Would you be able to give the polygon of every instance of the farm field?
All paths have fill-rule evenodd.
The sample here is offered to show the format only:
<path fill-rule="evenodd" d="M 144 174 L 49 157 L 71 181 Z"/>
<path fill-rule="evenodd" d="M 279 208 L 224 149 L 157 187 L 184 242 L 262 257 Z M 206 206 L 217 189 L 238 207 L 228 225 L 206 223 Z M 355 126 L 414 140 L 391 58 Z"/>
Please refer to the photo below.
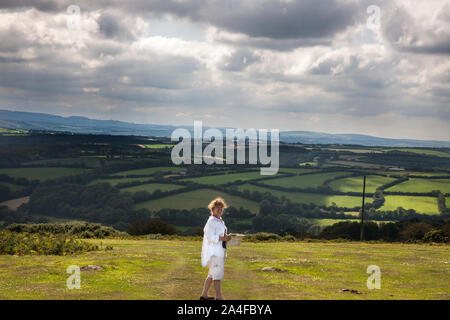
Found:
<path fill-rule="evenodd" d="M 313 203 L 317 205 L 323 205 L 330 206 L 334 203 L 340 207 L 346 207 L 351 208 L 356 207 L 360 207 L 362 203 L 362 197 L 358 197 L 341 195 L 329 195 L 309 193 L 299 192 L 288 192 L 270 189 L 250 184 L 244 184 L 239 186 L 238 185 L 238 190 L 242 191 L 246 189 L 250 191 L 269 192 L 273 195 L 280 198 L 283 196 L 288 199 L 292 202 L 299 203 L 304 203 L 306 204 Z M 369 203 L 373 200 L 369 197 L 365 197 L 365 203 Z"/>
<path fill-rule="evenodd" d="M 41 167 L 37 168 L 26 167 L 22 168 L 14 168 L 0 169 L 0 174 L 5 174 L 12 177 L 19 178 L 25 178 L 33 180 L 37 179 L 43 181 L 50 179 L 60 178 L 61 177 L 80 174 L 84 174 L 90 171 L 90 169 L 78 168 L 49 167 Z"/>
<path fill-rule="evenodd" d="M 449 245 L 367 243 L 299 242 L 255 243 L 243 242 L 241 246 L 229 248 L 222 289 L 225 298 L 237 300 L 266 300 L 355 299 L 359 300 L 380 299 L 395 300 L 426 299 L 450 300 L 450 283 Z M 71 256 L 0 256 L 0 299 L 143 299 L 198 300 L 208 268 L 202 268 L 200 263 L 201 241 L 155 240 L 87 240 L 100 246 L 112 245 L 114 250 L 93 252 Z M 68 276 L 66 268 L 72 266 L 100 265 L 104 270 L 81 272 L 81 290 L 68 290 L 66 284 Z M 369 265 L 378 265 L 381 272 L 381 290 L 369 290 L 366 284 L 368 277 L 366 270 Z M 284 272 L 263 272 L 262 267 L 276 267 Z M 361 294 L 340 291 L 343 289 L 358 290 Z M 212 287 L 209 294 L 214 295 Z"/>
<path fill-rule="evenodd" d="M 413 153 L 429 155 L 433 156 L 446 157 L 450 157 L 450 153 L 444 151 L 425 149 L 424 149 L 404 148 L 393 148 L 389 149 L 385 149 L 382 151 L 396 151 L 409 152 Z"/>
<path fill-rule="evenodd" d="M 8 187 L 11 191 L 16 192 L 14 191 L 20 190 L 24 188 L 24 186 L 19 185 L 11 183 L 5 182 L 0 182 L 0 186 L 1 185 Z"/>
<path fill-rule="evenodd" d="M 359 176 L 357 177 L 353 177 L 345 178 L 333 181 L 328 184 L 334 190 L 345 192 L 358 192 L 362 193 L 363 187 L 363 176 Z M 397 180 L 394 178 L 390 178 L 381 176 L 373 175 L 367 175 L 366 178 L 366 186 L 365 191 L 368 193 L 374 193 L 376 190 L 376 188 L 382 185 Z"/>
<path fill-rule="evenodd" d="M 24 197 L 8 200 L 1 203 L 0 204 L 1 205 L 7 206 L 8 208 L 12 210 L 16 210 L 20 205 L 29 201 L 29 196 L 25 196 L 27 197 Z"/>
<path fill-rule="evenodd" d="M 113 179 L 115 178 L 107 179 L 101 179 L 95 180 L 90 182 L 89 185 L 91 185 L 99 183 L 109 183 L 113 186 L 115 186 L 121 183 L 133 182 L 138 181 L 144 181 L 151 180 L 151 177 L 143 177 L 139 178 L 119 178 Z"/>
<path fill-rule="evenodd" d="M 210 184 L 219 185 L 240 180 L 251 180 L 263 177 L 258 170 L 254 172 L 250 172 L 236 173 L 216 175 L 201 177 L 183 179 L 183 181 L 192 181 L 201 184 Z"/>
<path fill-rule="evenodd" d="M 420 213 L 433 214 L 439 214 L 437 204 L 437 198 L 433 197 L 415 196 L 390 195 L 389 195 L 385 195 L 385 204 L 379 210 L 394 210 L 398 207 L 402 207 L 405 209 L 413 209 Z"/>
<path fill-rule="evenodd" d="M 59 164 L 60 165 L 74 165 L 83 164 L 87 167 L 92 168 L 96 167 L 100 159 L 99 157 L 95 157 L 81 156 L 83 157 L 73 158 L 50 159 L 44 160 L 39 160 L 27 162 L 24 162 L 20 165 L 27 166 L 51 166 Z"/>
<path fill-rule="evenodd" d="M 325 173 L 311 174 L 306 175 L 291 177 L 275 179 L 271 179 L 263 182 L 264 184 L 274 186 L 279 186 L 288 188 L 291 187 L 303 188 L 312 187 L 314 188 L 320 186 L 325 181 L 332 178 L 348 174 L 348 172 L 329 172 Z"/>
<path fill-rule="evenodd" d="M 117 176 L 138 175 L 151 175 L 157 172 L 157 171 L 161 171 L 165 172 L 167 171 L 174 172 L 178 172 L 185 168 L 179 167 L 153 167 L 149 168 L 139 169 L 133 170 L 121 171 L 113 174 L 110 176 Z"/>
<path fill-rule="evenodd" d="M 388 191 L 415 192 L 417 193 L 424 192 L 430 192 L 434 190 L 438 190 L 445 194 L 446 193 L 450 193 L 450 179 L 430 179 L 410 178 L 409 180 L 393 186 L 385 190 Z"/>
<path fill-rule="evenodd" d="M 241 206 L 255 213 L 259 211 L 259 204 L 256 202 L 215 190 L 211 189 L 197 189 L 199 190 L 190 191 L 162 198 L 139 203 L 134 206 L 134 209 L 138 210 L 142 208 L 146 208 L 150 210 L 159 210 L 164 208 L 183 209 L 201 208 L 200 207 L 206 208 L 210 201 L 216 197 L 219 196 L 224 198 L 228 206 L 232 206 L 238 208 Z"/>
<path fill-rule="evenodd" d="M 119 190 L 122 192 L 126 192 L 135 193 L 141 191 L 146 191 L 150 193 L 152 193 L 158 189 L 162 191 L 168 191 L 183 188 L 183 186 L 171 184 L 155 183 L 148 183 L 150 184 L 145 184 L 127 188 L 123 188 Z"/>
<path fill-rule="evenodd" d="M 277 171 L 283 173 L 285 172 L 290 173 L 301 174 L 305 173 L 316 172 L 320 173 L 320 170 L 315 169 L 301 168 L 279 168 L 279 171 Z"/>

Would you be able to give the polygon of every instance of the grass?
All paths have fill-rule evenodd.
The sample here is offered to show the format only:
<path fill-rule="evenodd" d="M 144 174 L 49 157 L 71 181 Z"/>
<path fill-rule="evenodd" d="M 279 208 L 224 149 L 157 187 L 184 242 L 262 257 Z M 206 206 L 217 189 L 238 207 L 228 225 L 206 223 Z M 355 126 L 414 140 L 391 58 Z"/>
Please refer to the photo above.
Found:
<path fill-rule="evenodd" d="M 241 206 L 255 213 L 259 211 L 259 204 L 253 201 L 211 189 L 197 189 L 199 190 L 190 191 L 150 201 L 143 202 L 136 204 L 133 208 L 137 210 L 144 208 L 151 210 L 159 210 L 164 208 L 183 209 L 189 209 L 202 207 L 207 209 L 207 206 L 215 197 L 220 196 L 224 198 L 228 206 L 232 206 L 238 208 Z"/>
<path fill-rule="evenodd" d="M 149 177 L 144 177 L 140 178 L 126 178 L 106 179 L 101 179 L 95 180 L 90 182 L 89 185 L 91 185 L 99 183 L 109 183 L 113 186 L 114 186 L 121 183 L 125 183 L 139 181 L 146 181 L 152 179 Z"/>
<path fill-rule="evenodd" d="M 269 192 L 274 196 L 280 198 L 283 196 L 286 198 L 291 200 L 291 202 L 300 203 L 307 203 L 305 204 L 313 203 L 317 205 L 322 205 L 331 206 L 333 202 L 340 207 L 346 207 L 351 208 L 356 207 L 360 207 L 362 203 L 362 198 L 360 197 L 337 195 L 328 195 L 318 194 L 299 192 L 288 192 L 270 189 L 249 184 L 245 184 L 238 186 L 238 190 L 242 191 L 246 189 L 250 191 Z M 369 197 L 366 196 L 365 203 L 369 203 L 373 200 Z"/>
<path fill-rule="evenodd" d="M 253 243 L 243 242 L 241 246 L 229 248 L 225 268 L 225 276 L 221 287 L 226 299 L 247 300 L 283 299 L 296 300 L 323 299 L 359 299 L 363 300 L 378 299 L 431 299 L 450 300 L 450 283 L 449 245 L 363 243 L 303 242 Z M 115 250 L 90 252 L 71 256 L 0 256 L 0 299 L 144 299 L 197 300 L 201 292 L 208 268 L 202 268 L 200 263 L 201 241 L 139 240 L 111 240 L 88 240 L 100 246 L 112 245 Z M 81 289 L 68 290 L 66 283 L 69 274 L 65 272 L 69 266 L 74 265 L 81 267 L 90 264 L 103 266 L 103 271 L 81 271 Z M 381 271 L 381 290 L 368 290 L 366 283 L 369 276 L 366 272 L 368 265 L 378 265 Z M 279 267 L 283 273 L 262 272 L 262 267 Z M 352 289 L 360 291 L 360 295 L 339 291 L 343 289 Z M 210 293 L 215 294 L 212 287 Z"/>
<path fill-rule="evenodd" d="M 420 154 L 436 156 L 441 157 L 445 157 L 450 158 L 450 153 L 448 152 L 436 150 L 428 149 L 423 149 L 405 148 L 395 148 L 391 149 L 385 149 L 382 151 L 395 151 L 408 152 Z"/>
<path fill-rule="evenodd" d="M 167 171 L 174 172 L 178 172 L 185 168 L 179 167 L 152 167 L 148 168 L 140 169 L 133 170 L 123 171 L 112 174 L 111 176 L 117 176 L 138 175 L 151 175 L 157 172 L 158 171 L 163 171 L 163 172 Z"/>
<path fill-rule="evenodd" d="M 258 170 L 257 172 L 230 173 L 230 174 L 217 175 L 201 177 L 182 179 L 185 181 L 191 181 L 202 184 L 211 184 L 218 185 L 236 181 L 239 180 L 251 180 L 263 177 Z"/>
<path fill-rule="evenodd" d="M 273 179 L 262 182 L 267 185 L 286 187 L 295 187 L 299 188 L 316 187 L 322 185 L 325 180 L 344 175 L 349 173 L 343 172 L 330 172 L 326 173 L 322 173 L 305 175 L 285 178 Z"/>
<path fill-rule="evenodd" d="M 171 148 L 175 146 L 174 144 L 146 144 L 145 146 L 146 148 L 155 149 L 167 148 Z"/>
<path fill-rule="evenodd" d="M 430 192 L 434 190 L 439 190 L 443 193 L 450 193 L 450 179 L 430 179 L 410 178 L 409 180 L 393 186 L 387 189 L 386 191 L 390 191 L 413 192 Z"/>
<path fill-rule="evenodd" d="M 57 165 L 59 162 L 59 165 L 78 165 L 83 164 L 87 167 L 93 168 L 97 166 L 100 159 L 100 158 L 95 157 L 89 158 L 91 157 L 85 157 L 81 156 L 83 157 L 73 158 L 50 159 L 42 160 L 37 160 L 28 162 L 24 162 L 20 165 L 26 166 L 30 165 L 31 166 L 37 166 L 35 165 L 44 166 L 48 166 Z"/>
<path fill-rule="evenodd" d="M 312 172 L 318 172 L 318 170 L 317 169 L 299 168 L 279 168 L 279 172 L 283 173 L 283 172 L 299 174 L 307 173 Z"/>
<path fill-rule="evenodd" d="M 5 182 L 0 182 L 0 185 L 6 186 L 7 187 L 13 192 L 20 190 L 24 188 L 24 186 L 19 185 L 11 183 Z"/>
<path fill-rule="evenodd" d="M 385 204 L 379 210 L 394 210 L 398 207 L 402 207 L 405 209 L 414 209 L 416 212 L 430 214 L 439 214 L 437 204 L 437 198 L 433 197 L 413 196 L 386 195 L 385 196 Z"/>
<path fill-rule="evenodd" d="M 335 190 L 345 192 L 358 192 L 362 193 L 363 187 L 363 176 L 359 176 L 357 177 L 353 177 L 345 178 L 333 181 L 328 185 Z M 366 178 L 366 187 L 365 191 L 369 193 L 374 193 L 376 190 L 376 188 L 384 184 L 385 184 L 393 181 L 397 179 L 373 175 L 367 175 Z"/>
<path fill-rule="evenodd" d="M 43 181 L 62 177 L 67 176 L 79 174 L 84 174 L 90 171 L 90 169 L 76 168 L 67 168 L 57 167 L 49 168 L 45 167 L 33 168 L 23 167 L 25 168 L 6 168 L 0 169 L 0 174 L 5 174 L 12 177 L 19 178 L 25 178 L 31 180 L 39 180 Z"/>
<path fill-rule="evenodd" d="M 121 189 L 121 192 L 126 192 L 135 193 L 141 191 L 146 191 L 150 193 L 152 193 L 158 189 L 162 191 L 168 191 L 183 188 L 183 186 L 171 184 L 170 184 L 149 183 L 151 184 L 145 184 L 132 187 L 126 188 Z"/>

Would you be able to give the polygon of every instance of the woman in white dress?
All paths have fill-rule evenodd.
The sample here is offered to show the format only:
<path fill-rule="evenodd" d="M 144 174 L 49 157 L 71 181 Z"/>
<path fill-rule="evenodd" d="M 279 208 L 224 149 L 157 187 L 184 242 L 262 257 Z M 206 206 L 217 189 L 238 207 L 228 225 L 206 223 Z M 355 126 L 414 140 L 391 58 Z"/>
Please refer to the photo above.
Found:
<path fill-rule="evenodd" d="M 220 197 L 213 200 L 208 206 L 211 212 L 211 214 L 204 228 L 204 233 L 201 257 L 202 266 L 204 267 L 208 266 L 209 270 L 208 275 L 204 283 L 203 291 L 200 300 L 209 300 L 214 298 L 207 295 L 213 281 L 216 294 L 216 300 L 224 300 L 221 291 L 221 281 L 224 275 L 224 266 L 226 255 L 226 241 L 230 240 L 231 236 L 227 234 L 227 229 L 224 222 L 221 217 L 224 209 L 227 208 L 225 201 Z"/>

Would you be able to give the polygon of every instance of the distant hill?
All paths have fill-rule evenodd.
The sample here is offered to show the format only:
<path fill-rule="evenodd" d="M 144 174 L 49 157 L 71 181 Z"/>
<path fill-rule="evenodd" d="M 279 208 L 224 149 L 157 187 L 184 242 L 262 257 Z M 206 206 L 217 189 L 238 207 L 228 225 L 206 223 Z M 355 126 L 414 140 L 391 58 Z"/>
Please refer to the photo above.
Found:
<path fill-rule="evenodd" d="M 78 133 L 121 135 L 157 136 L 168 137 L 179 126 L 150 124 L 139 124 L 113 120 L 100 120 L 77 116 L 65 117 L 42 113 L 25 112 L 5 110 L 0 110 L 0 128 L 38 130 L 63 131 Z M 389 139 L 357 134 L 334 134 L 306 131 L 280 131 L 280 141 L 291 143 L 320 144 L 337 144 L 375 146 L 402 147 L 419 147 L 450 148 L 450 141 L 417 140 L 409 139 Z M 182 126 L 190 131 L 193 132 L 193 126 Z M 220 129 L 225 133 L 225 128 Z"/>

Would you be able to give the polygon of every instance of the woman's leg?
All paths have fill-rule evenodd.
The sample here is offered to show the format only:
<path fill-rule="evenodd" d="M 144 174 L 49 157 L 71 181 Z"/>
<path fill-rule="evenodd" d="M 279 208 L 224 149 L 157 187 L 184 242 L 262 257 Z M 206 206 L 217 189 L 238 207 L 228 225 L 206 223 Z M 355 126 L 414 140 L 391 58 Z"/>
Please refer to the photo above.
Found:
<path fill-rule="evenodd" d="M 204 284 L 203 292 L 202 293 L 202 297 L 208 297 L 208 292 L 212 283 L 213 280 L 212 279 L 210 276 L 208 276 L 205 281 Z"/>
<path fill-rule="evenodd" d="M 221 280 L 214 280 L 214 286 L 216 294 L 216 299 L 220 300 L 224 300 L 223 299 L 221 291 Z"/>

